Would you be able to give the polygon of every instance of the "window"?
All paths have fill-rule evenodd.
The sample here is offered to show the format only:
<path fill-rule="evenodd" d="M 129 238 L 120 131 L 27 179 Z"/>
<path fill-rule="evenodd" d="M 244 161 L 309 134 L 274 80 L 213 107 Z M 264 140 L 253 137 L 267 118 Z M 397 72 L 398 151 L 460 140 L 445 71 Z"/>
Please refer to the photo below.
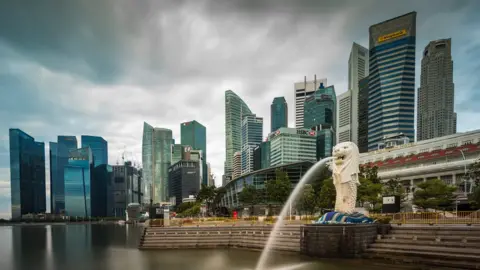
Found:
<path fill-rule="evenodd" d="M 429 152 L 429 148 L 425 148 L 423 149 L 422 150 L 421 148 L 420 153 L 424 153 Z"/>
<path fill-rule="evenodd" d="M 447 147 L 448 148 L 453 148 L 457 147 L 458 144 L 456 143 L 450 143 L 452 144 L 448 144 Z"/>

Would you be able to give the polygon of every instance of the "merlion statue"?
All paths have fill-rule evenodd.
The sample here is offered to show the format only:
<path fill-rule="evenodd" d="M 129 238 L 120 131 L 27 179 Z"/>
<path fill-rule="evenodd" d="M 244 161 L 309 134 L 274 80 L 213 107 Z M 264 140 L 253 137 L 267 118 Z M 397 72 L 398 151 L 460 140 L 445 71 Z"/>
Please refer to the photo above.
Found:
<path fill-rule="evenodd" d="M 332 171 L 333 182 L 336 190 L 336 194 L 335 211 L 338 212 L 349 214 L 353 213 L 355 208 L 357 196 L 357 186 L 360 185 L 359 178 L 359 151 L 357 146 L 352 142 L 345 142 L 335 145 L 332 151 L 333 160 L 330 168 Z"/>
<path fill-rule="evenodd" d="M 336 191 L 336 199 L 334 212 L 330 212 L 323 215 L 316 223 L 326 224 L 329 223 L 371 223 L 375 221 L 360 213 L 356 213 L 355 210 L 357 195 L 357 188 L 360 184 L 359 177 L 359 151 L 357 145 L 351 142 L 343 142 L 334 146 L 332 153 L 333 159 L 329 167 L 332 171 L 333 181 Z"/>

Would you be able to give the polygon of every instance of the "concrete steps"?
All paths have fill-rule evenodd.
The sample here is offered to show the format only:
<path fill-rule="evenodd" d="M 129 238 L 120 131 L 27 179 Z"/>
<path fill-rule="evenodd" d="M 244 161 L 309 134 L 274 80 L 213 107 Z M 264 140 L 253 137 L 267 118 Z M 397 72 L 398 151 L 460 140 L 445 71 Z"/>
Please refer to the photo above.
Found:
<path fill-rule="evenodd" d="M 144 234 L 140 242 L 139 249 L 178 249 L 201 248 L 224 248 L 228 247 L 256 249 L 263 249 L 271 233 L 272 226 L 219 226 L 215 227 L 149 227 L 145 229 Z M 297 252 L 300 250 L 300 226 L 283 226 L 276 235 L 276 240 L 273 247 L 273 250 Z"/>
<path fill-rule="evenodd" d="M 433 266 L 437 269 L 441 267 L 460 269 L 480 269 L 480 228 L 476 227 L 459 226 L 455 227 L 451 226 L 412 226 L 410 227 L 394 226 L 388 235 L 380 236 L 375 243 L 371 244 L 364 255 L 365 258 L 374 259 L 379 259 L 401 264 L 408 264 Z"/>

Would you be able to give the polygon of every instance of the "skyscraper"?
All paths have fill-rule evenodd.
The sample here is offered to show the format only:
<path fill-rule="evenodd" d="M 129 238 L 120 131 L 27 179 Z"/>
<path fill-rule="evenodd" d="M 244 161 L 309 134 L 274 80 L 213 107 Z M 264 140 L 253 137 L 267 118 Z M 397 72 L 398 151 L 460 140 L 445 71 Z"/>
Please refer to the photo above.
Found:
<path fill-rule="evenodd" d="M 194 120 L 193 121 L 187 122 L 180 124 L 181 138 L 181 145 L 188 145 L 192 147 L 192 149 L 198 150 L 202 150 L 202 178 L 203 184 L 208 185 L 207 155 L 206 154 L 207 149 L 206 130 L 205 126 Z"/>
<path fill-rule="evenodd" d="M 368 135 L 369 151 L 376 150 L 383 137 L 403 134 L 413 141 L 414 137 L 414 117 L 415 89 L 414 85 L 415 77 L 415 55 L 416 33 L 416 12 L 412 12 L 374 25 L 369 28 L 370 37 L 369 46 L 370 51 L 369 58 L 369 96 Z"/>
<path fill-rule="evenodd" d="M 305 100 L 304 107 L 305 114 L 304 119 L 304 128 L 314 130 L 316 131 L 317 141 L 317 160 L 326 157 L 331 156 L 331 152 L 336 140 L 336 122 L 336 96 L 334 86 L 325 87 L 321 83 L 320 86 L 316 92 Z"/>
<path fill-rule="evenodd" d="M 91 149 L 88 147 L 70 151 L 69 154 L 68 164 L 64 168 L 65 194 L 65 211 L 67 216 L 76 217 L 88 217 L 92 216 L 91 206 L 91 187 L 93 175 L 93 157 Z"/>
<path fill-rule="evenodd" d="M 328 83 L 326 78 L 317 80 L 316 74 L 314 80 L 308 82 L 305 75 L 304 82 L 298 82 L 294 83 L 295 105 L 295 128 L 304 128 L 304 103 L 306 98 L 311 95 L 317 90 L 321 83 L 325 85 Z"/>
<path fill-rule="evenodd" d="M 51 213 L 58 214 L 62 213 L 65 209 L 65 201 L 64 178 L 64 167 L 68 165 L 69 152 L 78 148 L 77 140 L 75 136 L 57 136 L 57 143 L 53 142 L 49 143 L 50 171 L 50 193 Z"/>
<path fill-rule="evenodd" d="M 348 141 L 351 141 L 357 144 L 358 142 L 358 97 L 359 93 L 358 82 L 365 77 L 368 76 L 369 58 L 368 60 L 369 53 L 367 49 L 357 43 L 353 43 L 348 63 L 348 90 L 337 97 L 338 104 L 337 105 L 337 114 L 338 118 L 337 123 L 337 143 Z"/>
<path fill-rule="evenodd" d="M 235 152 L 234 155 L 233 162 L 233 166 L 232 179 L 234 179 L 238 177 L 242 174 L 242 157 L 241 152 Z"/>
<path fill-rule="evenodd" d="M 34 138 L 19 129 L 9 129 L 10 154 L 11 202 L 11 210 L 12 220 L 21 219 L 22 215 L 29 214 L 44 213 L 46 209 L 45 170 L 45 147 L 43 142 L 36 142 Z"/>
<path fill-rule="evenodd" d="M 271 105 L 271 132 L 273 132 L 282 127 L 288 127 L 288 108 L 287 103 L 284 97 L 275 97 Z"/>
<path fill-rule="evenodd" d="M 237 95 L 231 90 L 227 90 L 225 94 L 225 144 L 226 152 L 224 174 L 226 183 L 232 179 L 233 167 L 233 158 L 235 152 L 241 152 L 242 146 L 242 122 L 243 116 L 252 113 L 246 103 Z"/>
<path fill-rule="evenodd" d="M 142 146 L 142 154 L 143 176 L 144 182 L 145 180 L 144 202 L 149 204 L 151 201 L 155 204 L 166 201 L 168 198 L 168 169 L 171 165 L 171 152 L 173 141 L 171 129 L 159 128 L 155 128 L 145 122 L 144 123 Z"/>
<path fill-rule="evenodd" d="M 368 93 L 368 84 L 369 80 L 368 76 L 358 82 L 359 86 L 358 103 L 358 147 L 360 153 L 368 152 Z"/>
<path fill-rule="evenodd" d="M 260 145 L 262 143 L 263 127 L 263 118 L 258 117 L 254 114 L 250 114 L 248 115 L 244 115 L 242 123 L 242 143 L 241 160 L 242 168 L 241 173 L 244 174 L 253 171 L 253 152 L 256 146 Z"/>
<path fill-rule="evenodd" d="M 451 52 L 451 39 L 441 39 L 432 41 L 424 48 L 422 63 L 420 85 L 418 89 L 417 118 L 417 141 L 425 140 L 450 135 L 456 133 L 456 114 L 454 111 L 454 94 L 453 71 L 453 64 Z"/>
<path fill-rule="evenodd" d="M 103 164 L 108 164 L 108 145 L 107 141 L 102 138 L 103 137 L 82 135 L 81 140 L 82 148 L 86 147 L 90 147 L 91 148 L 94 160 L 94 166 L 96 167 Z"/>

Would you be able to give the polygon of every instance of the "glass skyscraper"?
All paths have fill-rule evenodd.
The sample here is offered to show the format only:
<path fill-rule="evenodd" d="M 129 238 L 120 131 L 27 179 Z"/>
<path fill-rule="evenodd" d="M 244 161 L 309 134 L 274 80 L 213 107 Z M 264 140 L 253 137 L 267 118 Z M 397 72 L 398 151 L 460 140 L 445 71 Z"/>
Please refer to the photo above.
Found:
<path fill-rule="evenodd" d="M 412 12 L 374 25 L 369 28 L 369 68 L 368 137 L 369 151 L 377 149 L 384 136 L 394 136 L 402 134 L 412 141 L 414 140 L 415 82 L 415 55 L 416 33 L 416 12 Z"/>
<path fill-rule="evenodd" d="M 359 88 L 358 97 L 358 146 L 360 153 L 368 152 L 368 93 L 369 89 L 368 86 L 369 78 L 368 76 L 358 81 L 358 90 Z"/>
<path fill-rule="evenodd" d="M 10 156 L 11 200 L 11 211 L 12 219 L 16 220 L 21 219 L 22 215 L 29 214 L 44 213 L 46 209 L 45 170 L 45 147 L 43 142 L 36 142 L 35 139 L 19 129 L 9 129 Z"/>
<path fill-rule="evenodd" d="M 94 161 L 94 166 L 96 167 L 103 164 L 108 164 L 108 145 L 107 141 L 102 138 L 103 137 L 82 135 L 81 140 L 82 148 L 86 147 L 90 147 L 93 155 Z"/>
<path fill-rule="evenodd" d="M 65 209 L 65 202 L 64 179 L 64 167 L 68 164 L 69 152 L 78 148 L 77 140 L 75 136 L 58 136 L 57 139 L 57 143 L 53 142 L 49 142 L 50 169 L 50 189 L 51 193 L 50 198 L 51 209 L 51 213 L 58 214 L 62 213 Z"/>
<path fill-rule="evenodd" d="M 172 131 L 164 128 L 155 128 L 144 122 L 142 145 L 142 154 L 143 178 L 145 182 L 144 203 L 152 203 L 157 204 L 161 202 L 165 202 L 168 198 L 168 169 L 171 165 L 172 157 L 172 143 L 173 145 Z"/>
<path fill-rule="evenodd" d="M 251 110 L 243 100 L 231 90 L 227 90 L 225 94 L 225 144 L 226 152 L 224 174 L 226 182 L 230 181 L 232 179 L 233 167 L 233 158 L 235 152 L 240 152 L 242 147 L 242 122 L 243 116 L 248 114 L 252 114 Z"/>
<path fill-rule="evenodd" d="M 288 108 L 287 103 L 284 97 L 275 97 L 271 105 L 271 132 L 273 132 L 277 130 L 282 127 L 288 127 Z"/>
<path fill-rule="evenodd" d="M 91 217 L 91 183 L 93 171 L 93 156 L 90 147 L 86 147 L 70 151 L 69 154 L 68 165 L 65 166 L 64 170 L 65 192 L 65 211 L 67 216 L 76 217 Z"/>
<path fill-rule="evenodd" d="M 248 115 L 244 115 L 242 123 L 242 140 L 241 163 L 241 174 L 245 174 L 254 170 L 254 149 L 262 143 L 263 127 L 263 118 L 258 117 L 254 114 L 250 114 Z"/>
<path fill-rule="evenodd" d="M 191 146 L 193 149 L 202 151 L 202 184 L 208 185 L 208 177 L 207 162 L 206 151 L 207 145 L 206 134 L 206 130 L 205 126 L 194 120 L 193 121 L 187 122 L 180 124 L 181 138 L 181 144 Z"/>
<path fill-rule="evenodd" d="M 336 106 L 337 104 L 334 86 L 325 87 L 322 83 L 317 91 L 306 99 L 304 105 L 304 128 L 317 131 L 317 160 L 326 157 L 331 156 L 332 149 L 335 144 L 336 138 Z"/>

